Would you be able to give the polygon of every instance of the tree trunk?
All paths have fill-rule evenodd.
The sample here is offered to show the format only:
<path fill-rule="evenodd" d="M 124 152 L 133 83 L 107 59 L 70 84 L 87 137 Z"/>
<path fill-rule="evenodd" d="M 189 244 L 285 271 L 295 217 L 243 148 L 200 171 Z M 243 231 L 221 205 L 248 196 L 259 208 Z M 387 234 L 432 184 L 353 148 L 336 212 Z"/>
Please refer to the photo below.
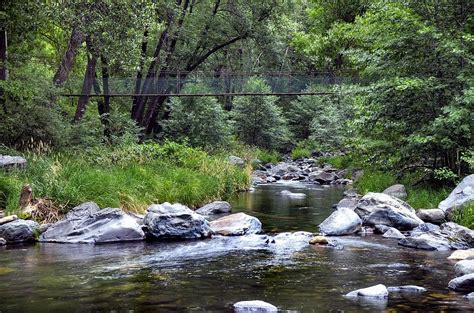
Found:
<path fill-rule="evenodd" d="M 6 29 L 2 28 L 1 30 L 0 28 L 0 80 L 7 80 L 8 78 L 7 57 L 8 57 L 7 52 L 7 33 Z"/>
<path fill-rule="evenodd" d="M 57 86 L 62 86 L 66 81 L 74 63 L 76 56 L 81 45 L 83 41 L 83 35 L 81 31 L 79 31 L 77 27 L 74 27 L 72 31 L 68 46 L 66 51 L 62 59 L 59 67 L 55 74 L 53 79 L 53 83 Z"/>
<path fill-rule="evenodd" d="M 93 85 L 95 75 L 95 71 L 97 60 L 97 56 L 92 50 L 91 44 L 90 44 L 89 40 L 86 40 L 90 53 L 88 57 L 88 61 L 86 67 L 81 94 L 78 100 L 77 107 L 74 119 L 74 122 L 77 122 L 81 120 L 85 112 L 90 97 L 90 93 Z"/>
<path fill-rule="evenodd" d="M 137 73 L 134 91 L 134 94 L 139 94 L 141 88 L 142 82 L 143 73 L 142 73 L 146 56 L 148 40 L 148 28 L 146 28 L 143 35 L 143 38 L 141 46 L 141 51 L 139 67 Z M 137 108 L 137 104 L 141 97 L 137 96 L 136 95 L 133 99 L 131 117 L 134 118 L 136 113 Z"/>

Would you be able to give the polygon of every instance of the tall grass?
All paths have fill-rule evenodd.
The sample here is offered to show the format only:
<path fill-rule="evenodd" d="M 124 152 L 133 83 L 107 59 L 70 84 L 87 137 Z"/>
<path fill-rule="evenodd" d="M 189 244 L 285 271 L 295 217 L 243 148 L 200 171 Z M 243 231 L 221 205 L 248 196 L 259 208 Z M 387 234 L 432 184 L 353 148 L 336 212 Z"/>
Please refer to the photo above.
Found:
<path fill-rule="evenodd" d="M 144 211 L 149 204 L 159 202 L 178 202 L 194 207 L 219 199 L 226 199 L 236 191 L 246 189 L 250 181 L 250 169 L 247 167 L 243 169 L 233 166 L 220 156 L 212 156 L 203 151 L 174 143 L 166 143 L 162 145 L 153 144 L 133 145 L 111 149 L 96 149 L 76 154 L 56 154 L 46 155 L 30 154 L 26 156 L 29 162 L 26 170 L 17 170 L 6 172 L 0 172 L 0 205 L 12 212 L 17 211 L 20 190 L 23 184 L 31 184 L 35 197 L 50 198 L 59 206 L 63 207 L 65 211 L 85 201 L 94 201 L 101 207 L 119 207 L 129 211 Z"/>

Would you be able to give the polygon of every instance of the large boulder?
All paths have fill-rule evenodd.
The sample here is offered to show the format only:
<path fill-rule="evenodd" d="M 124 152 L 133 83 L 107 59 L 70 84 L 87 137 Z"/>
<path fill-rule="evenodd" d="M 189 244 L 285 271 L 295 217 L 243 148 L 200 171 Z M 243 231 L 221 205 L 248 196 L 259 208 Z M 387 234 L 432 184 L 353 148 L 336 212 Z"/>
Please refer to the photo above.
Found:
<path fill-rule="evenodd" d="M 14 243 L 18 243 L 35 241 L 35 236 L 38 234 L 39 224 L 33 221 L 29 220 L 16 219 L 14 220 L 0 225 L 0 238 L 4 238 L 7 244 Z"/>
<path fill-rule="evenodd" d="M 144 240 L 145 234 L 136 219 L 117 208 L 106 208 L 101 210 L 94 202 L 88 202 L 74 208 L 67 213 L 64 219 L 48 227 L 40 236 L 39 241 L 44 242 L 73 243 L 103 243 Z"/>
<path fill-rule="evenodd" d="M 211 222 L 210 225 L 212 233 L 225 236 L 237 236 L 251 234 L 256 234 L 262 232 L 262 225 L 260 221 L 255 217 L 254 217 L 241 212 L 233 214 L 218 219 Z"/>
<path fill-rule="evenodd" d="M 186 239 L 197 239 L 206 238 L 211 236 L 211 231 L 209 223 L 202 215 L 196 213 L 187 207 L 179 203 L 171 204 L 167 202 L 162 204 L 154 204 L 148 208 L 148 212 L 145 217 L 143 223 L 147 228 L 149 236 L 153 239 L 177 239 L 181 240 Z"/>
<path fill-rule="evenodd" d="M 459 260 L 474 259 L 474 249 L 468 249 L 466 250 L 458 250 L 453 252 L 448 258 L 448 259 L 453 260 Z"/>
<path fill-rule="evenodd" d="M 437 224 L 441 224 L 445 222 L 446 221 L 446 217 L 444 211 L 440 209 L 420 209 L 416 211 L 416 215 L 422 220 L 427 223 Z"/>
<path fill-rule="evenodd" d="M 278 312 L 278 308 L 275 306 L 269 303 L 259 300 L 253 300 L 249 301 L 242 301 L 238 302 L 233 305 L 234 309 L 234 312 L 239 313 L 248 313 L 252 312 L 257 313 L 274 313 Z"/>
<path fill-rule="evenodd" d="M 462 209 L 470 203 L 474 201 L 474 174 L 471 174 L 463 179 L 444 201 L 442 201 L 438 206 L 439 209 L 443 210 L 448 218 L 451 218 L 453 213 L 457 209 Z"/>
<path fill-rule="evenodd" d="M 228 202 L 224 201 L 215 201 L 213 202 L 208 204 L 196 210 L 195 212 L 202 215 L 207 216 L 211 215 L 220 214 L 230 213 L 231 211 L 231 206 Z"/>
<path fill-rule="evenodd" d="M 382 193 L 395 197 L 402 200 L 406 200 L 407 196 L 407 192 L 405 186 L 401 184 L 395 184 L 385 189 Z"/>
<path fill-rule="evenodd" d="M 474 247 L 474 231 L 466 227 L 460 225 L 453 222 L 448 222 L 441 225 L 440 228 L 441 233 L 443 234 L 452 241 L 461 243 L 469 247 Z"/>
<path fill-rule="evenodd" d="M 23 157 L 18 156 L 0 155 L 0 169 L 4 169 L 17 168 L 23 169 L 26 168 L 27 162 Z"/>
<path fill-rule="evenodd" d="M 456 276 L 461 276 L 474 273 L 474 260 L 470 259 L 472 260 L 464 260 L 458 261 L 455 265 L 455 270 Z"/>
<path fill-rule="evenodd" d="M 388 291 L 386 287 L 386 286 L 379 284 L 374 286 L 356 290 L 348 293 L 344 296 L 349 297 L 360 297 L 379 298 L 387 298 L 388 296 Z"/>
<path fill-rule="evenodd" d="M 412 235 L 412 236 L 401 239 L 398 243 L 403 246 L 416 249 L 436 251 L 448 251 L 452 249 L 451 242 L 446 238 L 442 236 L 431 233 L 425 233 L 421 234 L 417 234 L 416 236 Z"/>
<path fill-rule="evenodd" d="M 358 215 L 351 210 L 346 208 L 342 208 L 335 211 L 319 225 L 320 231 L 326 235 L 336 235 L 334 236 L 343 235 L 347 235 L 352 234 L 360 230 L 362 222 Z"/>
<path fill-rule="evenodd" d="M 409 230 L 414 228 L 423 223 L 423 221 L 417 217 L 413 208 L 403 201 L 397 198 L 381 193 L 374 193 L 370 192 L 360 199 L 355 210 L 355 211 L 361 218 L 364 225 L 372 226 L 381 224 L 393 227 L 402 230 Z"/>
<path fill-rule="evenodd" d="M 470 292 L 474 291 L 474 273 L 470 274 L 467 274 L 453 279 L 448 283 L 448 287 L 456 291 Z"/>
<path fill-rule="evenodd" d="M 310 174 L 308 177 L 309 181 L 316 182 L 317 182 L 321 184 L 329 184 L 339 178 L 335 173 L 320 170 Z"/>

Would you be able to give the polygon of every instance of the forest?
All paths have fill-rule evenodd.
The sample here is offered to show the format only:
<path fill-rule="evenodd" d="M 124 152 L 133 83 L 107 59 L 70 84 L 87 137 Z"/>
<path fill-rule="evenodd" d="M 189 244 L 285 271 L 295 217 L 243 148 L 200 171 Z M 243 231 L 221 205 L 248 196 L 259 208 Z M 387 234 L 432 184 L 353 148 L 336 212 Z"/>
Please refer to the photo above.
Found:
<path fill-rule="evenodd" d="M 190 0 L 133 2 L 132 1 L 5 1 L 0 16 L 0 92 L 0 148 L 3 154 L 28 156 L 31 164 L 26 171 L 13 174 L 0 173 L 0 207 L 15 211 L 21 185 L 31 183 L 36 196 L 51 199 L 59 209 L 66 210 L 86 200 L 95 200 L 101 205 L 140 210 L 152 200 L 180 201 L 193 207 L 249 187 L 251 166 L 238 170 L 222 161 L 233 153 L 247 160 L 257 159 L 264 163 L 279 161 L 286 154 L 296 159 L 322 153 L 325 161 L 341 168 L 363 168 L 366 174 L 358 187 L 363 190 L 379 191 L 395 182 L 405 182 L 413 191 L 412 206 L 428 207 L 446 196 L 448 188 L 474 170 L 473 134 L 474 112 L 473 58 L 474 54 L 474 5 L 472 1 L 384 0 L 296 0 L 292 1 Z M 301 77 L 300 95 L 239 96 L 238 93 L 271 93 L 276 82 L 285 80 L 287 73 L 299 73 Z M 174 93 L 215 93 L 216 88 L 225 95 L 173 97 Z M 244 73 L 240 77 L 228 79 L 230 73 Z M 309 79 L 316 72 L 321 79 Z"/>

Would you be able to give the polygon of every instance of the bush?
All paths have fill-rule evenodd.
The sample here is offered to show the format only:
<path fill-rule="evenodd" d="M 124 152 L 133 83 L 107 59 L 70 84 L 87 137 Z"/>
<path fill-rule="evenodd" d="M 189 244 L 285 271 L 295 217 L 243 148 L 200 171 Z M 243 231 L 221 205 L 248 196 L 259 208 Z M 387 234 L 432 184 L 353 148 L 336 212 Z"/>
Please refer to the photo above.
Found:
<path fill-rule="evenodd" d="M 282 116 L 280 108 L 276 105 L 277 97 L 271 96 L 251 96 L 249 97 L 236 97 L 232 113 L 236 134 L 239 140 L 246 144 L 272 150 L 282 148 L 284 144 L 288 142 L 289 138 L 286 120 Z M 269 86 L 262 80 L 257 78 L 252 78 L 244 86 L 244 92 L 261 92 L 265 93 L 271 91 Z"/>
<path fill-rule="evenodd" d="M 212 97 L 183 97 L 172 99 L 169 104 L 170 116 L 168 120 L 164 123 L 164 129 L 168 138 L 181 142 L 187 141 L 191 146 L 198 147 L 221 147 L 227 144 L 230 133 L 230 129 L 227 124 L 226 113 L 218 102 L 216 98 Z M 192 83 L 185 86 L 183 93 L 200 93 L 208 91 L 210 92 L 208 87 L 201 83 Z"/>
<path fill-rule="evenodd" d="M 255 157 L 259 160 L 264 164 L 270 163 L 274 164 L 280 162 L 281 160 L 281 156 L 278 152 L 274 151 L 270 151 L 262 149 L 258 149 L 257 148 Z"/>

